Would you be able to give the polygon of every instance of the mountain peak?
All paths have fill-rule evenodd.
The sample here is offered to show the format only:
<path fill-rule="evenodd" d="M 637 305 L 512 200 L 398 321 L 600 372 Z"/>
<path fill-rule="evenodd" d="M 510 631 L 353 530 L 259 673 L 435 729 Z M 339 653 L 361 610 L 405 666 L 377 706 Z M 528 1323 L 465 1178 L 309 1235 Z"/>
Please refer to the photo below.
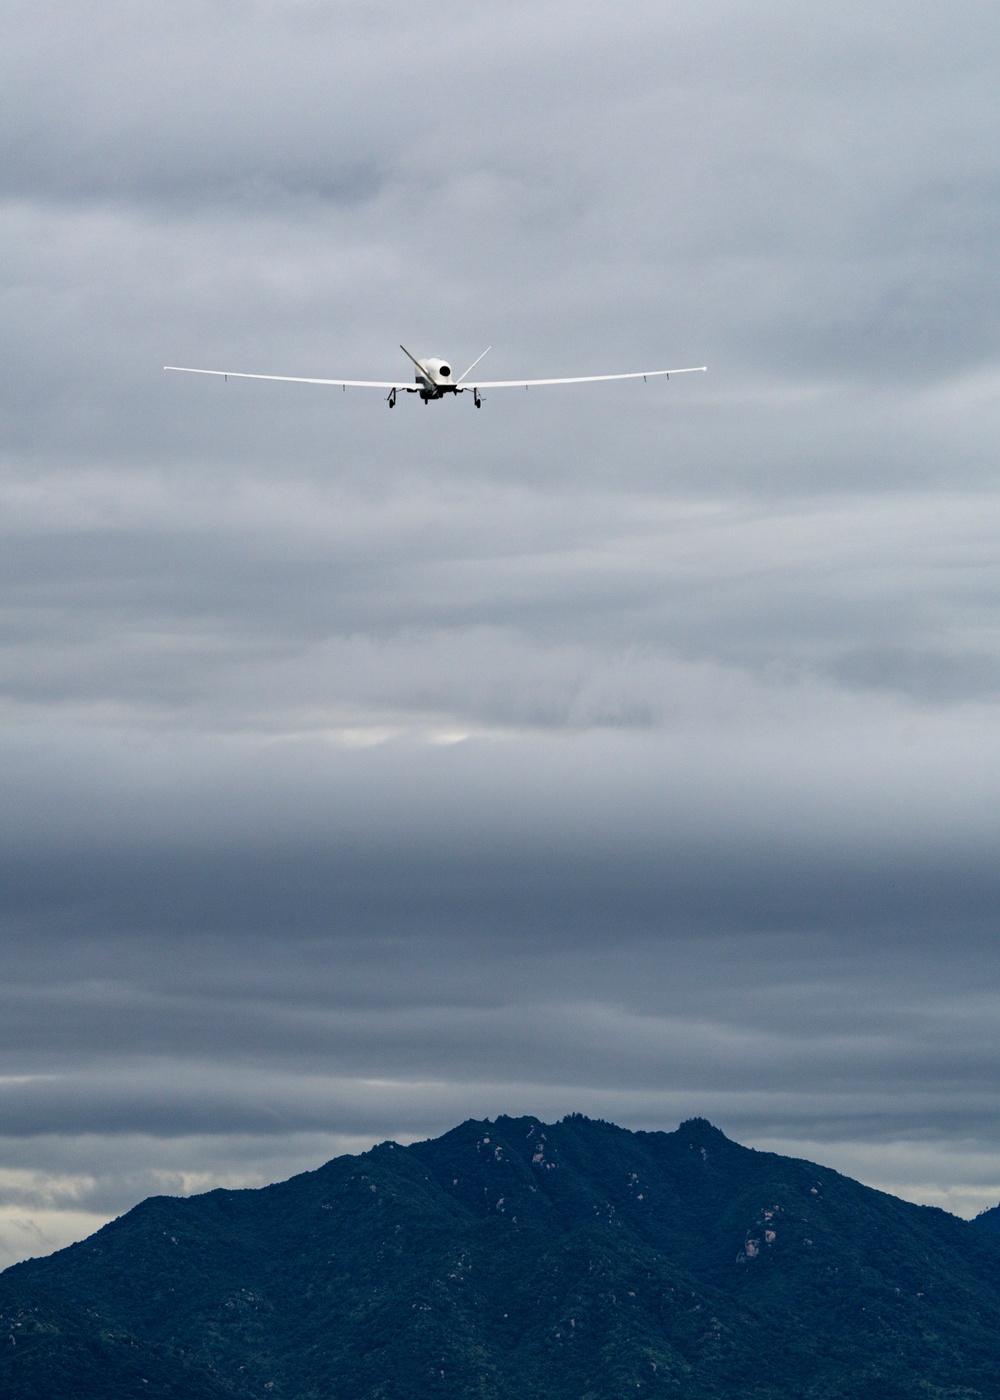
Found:
<path fill-rule="evenodd" d="M 677 1134 L 688 1139 L 696 1146 L 721 1145 L 721 1144 L 734 1145 L 721 1130 L 716 1127 L 708 1120 L 702 1117 L 695 1117 L 682 1122 L 676 1130 Z"/>

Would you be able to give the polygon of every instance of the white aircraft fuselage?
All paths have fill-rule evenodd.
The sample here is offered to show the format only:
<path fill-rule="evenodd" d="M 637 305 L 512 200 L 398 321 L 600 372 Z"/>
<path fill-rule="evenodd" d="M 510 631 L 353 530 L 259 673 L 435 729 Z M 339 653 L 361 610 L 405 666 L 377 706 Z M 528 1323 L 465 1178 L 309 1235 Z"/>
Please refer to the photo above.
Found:
<path fill-rule="evenodd" d="M 453 372 L 449 363 L 439 358 L 429 358 L 415 361 L 417 368 L 415 379 L 417 390 L 425 402 L 442 398 L 446 395 L 461 392 L 463 387 L 454 382 Z"/>

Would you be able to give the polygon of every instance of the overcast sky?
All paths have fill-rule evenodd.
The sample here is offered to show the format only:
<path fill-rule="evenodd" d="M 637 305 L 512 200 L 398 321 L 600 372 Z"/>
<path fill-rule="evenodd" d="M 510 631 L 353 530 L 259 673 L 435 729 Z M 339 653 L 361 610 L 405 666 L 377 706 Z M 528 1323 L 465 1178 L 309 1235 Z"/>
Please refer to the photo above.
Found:
<path fill-rule="evenodd" d="M 1000 1201 L 1000 262 L 1000 16 L 995 3 L 485 0 L 443 11 L 379 0 L 8 0 L 0 26 L 0 530 L 2 534 L 0 1264 L 69 1243 L 149 1194 L 272 1181 L 377 1141 L 434 1135 L 470 1115 L 587 1113 L 646 1129 L 702 1114 L 741 1141 L 813 1158 L 903 1195 L 969 1214 Z M 408 372 L 398 342 L 464 368 L 491 342 L 490 379 L 710 365 L 707 376 L 490 394 L 387 411 L 381 393 L 167 375 L 162 365 L 382 379 Z"/>

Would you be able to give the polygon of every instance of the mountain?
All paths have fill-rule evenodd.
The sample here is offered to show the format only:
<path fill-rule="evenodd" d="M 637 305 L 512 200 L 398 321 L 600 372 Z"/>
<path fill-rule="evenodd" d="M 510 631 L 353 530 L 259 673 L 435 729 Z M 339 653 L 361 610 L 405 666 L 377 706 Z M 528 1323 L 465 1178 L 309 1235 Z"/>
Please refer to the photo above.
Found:
<path fill-rule="evenodd" d="M 634 1132 L 576 1115 L 550 1126 L 528 1117 L 465 1123 L 438 1139 L 403 1147 L 389 1143 L 264 1189 L 150 1198 L 82 1243 L 0 1273 L 0 1397 L 12 1400 L 446 1400 L 616 1400 L 625 1395 L 710 1400 L 1000 1400 L 1000 1239 L 940 1210 L 909 1204 L 813 1164 L 739 1146 L 703 1119 L 690 1120 L 671 1133 Z"/>
<path fill-rule="evenodd" d="M 977 1227 L 991 1233 L 1000 1234 L 1000 1204 L 982 1212 L 974 1218 L 972 1223 Z"/>

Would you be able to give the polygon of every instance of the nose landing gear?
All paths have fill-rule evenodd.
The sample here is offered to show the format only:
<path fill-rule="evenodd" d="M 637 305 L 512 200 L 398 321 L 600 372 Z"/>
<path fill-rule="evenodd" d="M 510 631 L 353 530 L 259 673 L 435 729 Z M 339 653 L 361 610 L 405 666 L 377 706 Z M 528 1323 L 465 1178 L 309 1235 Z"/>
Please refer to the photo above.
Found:
<path fill-rule="evenodd" d="M 478 388 L 474 388 L 473 392 L 474 394 L 474 404 L 477 409 L 481 408 L 482 404 L 482 400 Z"/>

